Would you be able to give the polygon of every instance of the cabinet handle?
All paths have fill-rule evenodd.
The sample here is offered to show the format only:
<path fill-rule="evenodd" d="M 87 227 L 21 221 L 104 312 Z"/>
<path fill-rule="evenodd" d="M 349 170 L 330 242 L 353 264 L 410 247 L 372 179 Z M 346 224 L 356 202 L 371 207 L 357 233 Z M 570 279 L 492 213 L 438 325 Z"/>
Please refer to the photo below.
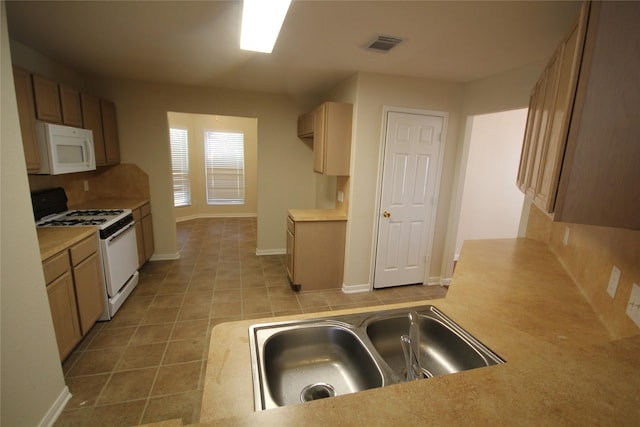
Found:
<path fill-rule="evenodd" d="M 385 218 L 389 218 L 391 216 L 390 212 L 386 211 L 383 214 L 383 215 Z"/>

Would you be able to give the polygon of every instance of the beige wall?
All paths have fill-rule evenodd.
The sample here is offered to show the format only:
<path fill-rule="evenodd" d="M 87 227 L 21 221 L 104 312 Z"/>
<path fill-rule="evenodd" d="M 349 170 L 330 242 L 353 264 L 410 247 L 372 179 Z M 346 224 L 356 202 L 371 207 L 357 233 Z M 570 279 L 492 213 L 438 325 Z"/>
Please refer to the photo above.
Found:
<path fill-rule="evenodd" d="M 527 237 L 548 243 L 551 248 L 589 302 L 614 339 L 640 334 L 640 328 L 627 316 L 626 311 L 633 283 L 640 284 L 640 231 L 569 223 L 553 222 L 533 204 L 528 215 Z M 615 297 L 610 297 L 607 291 L 610 274 L 615 264 L 622 272 Z M 568 245 L 562 244 L 566 228 L 570 228 Z"/>
<path fill-rule="evenodd" d="M 431 280 L 438 281 L 441 273 L 442 257 L 447 227 L 454 167 L 463 94 L 462 85 L 438 81 L 359 72 L 356 77 L 349 80 L 347 85 L 339 88 L 343 99 L 335 99 L 354 103 L 354 117 L 351 164 L 349 215 L 345 261 L 344 289 L 363 289 L 372 285 L 372 259 L 377 222 L 375 216 L 378 200 L 379 165 L 382 139 L 382 118 L 384 106 L 443 111 L 449 113 L 444 148 L 444 158 L 430 272 Z"/>
<path fill-rule="evenodd" d="M 545 62 L 541 61 L 499 74 L 465 84 L 462 117 L 459 130 L 457 146 L 450 212 L 449 224 L 447 228 L 445 244 L 443 250 L 442 277 L 446 280 L 450 279 L 453 273 L 453 265 L 456 242 L 456 235 L 462 201 L 464 172 L 463 167 L 468 150 L 467 143 L 469 139 L 470 119 L 473 115 L 492 113 L 528 107 L 530 92 L 544 67 Z M 522 141 L 516 143 L 521 147 Z"/>
<path fill-rule="evenodd" d="M 460 215 L 457 232 L 456 245 L 456 258 L 460 251 L 464 240 L 472 239 L 517 238 L 524 197 L 523 193 L 514 185 L 518 171 L 520 155 L 528 109 L 519 109 L 510 111 L 473 116 L 470 137 L 466 159 L 466 167 L 461 168 L 464 172 L 464 183 Z"/>
<path fill-rule="evenodd" d="M 149 176 L 152 211 L 154 215 L 154 234 L 156 245 L 156 256 L 170 256 L 176 253 L 175 220 L 173 201 L 167 111 L 258 118 L 258 198 L 257 203 L 258 225 L 258 253 L 282 252 L 285 246 L 287 208 L 313 208 L 315 197 L 314 190 L 315 180 L 312 170 L 312 152 L 297 138 L 296 129 L 297 117 L 301 111 L 290 97 L 283 95 L 122 80 L 107 80 L 103 87 L 105 96 L 115 101 L 117 108 L 122 161 L 136 164 Z"/>
<path fill-rule="evenodd" d="M 41 264 L 29 193 L 25 162 L 22 146 L 11 66 L 10 49 L 6 24 L 5 3 L 1 3 L 2 22 L 0 26 L 1 52 L 1 131 L 0 136 L 1 156 L 1 278 L 0 282 L 1 294 L 1 353 L 1 415 L 0 424 L 4 426 L 32 426 L 51 421 L 53 414 L 49 412 L 66 390 L 51 318 Z M 57 403 L 65 404 L 64 400 Z"/>
<path fill-rule="evenodd" d="M 257 143 L 258 139 L 257 130 L 257 122 L 256 118 L 251 118 L 169 112 L 168 116 L 169 126 L 187 129 L 188 133 L 191 191 L 191 206 L 175 207 L 175 215 L 177 221 L 201 217 L 226 216 L 257 216 Z M 242 132 L 244 136 L 245 188 L 245 203 L 241 205 L 208 205 L 206 201 L 206 182 L 204 170 L 205 155 L 204 150 L 204 134 L 205 130 L 231 131 Z"/>

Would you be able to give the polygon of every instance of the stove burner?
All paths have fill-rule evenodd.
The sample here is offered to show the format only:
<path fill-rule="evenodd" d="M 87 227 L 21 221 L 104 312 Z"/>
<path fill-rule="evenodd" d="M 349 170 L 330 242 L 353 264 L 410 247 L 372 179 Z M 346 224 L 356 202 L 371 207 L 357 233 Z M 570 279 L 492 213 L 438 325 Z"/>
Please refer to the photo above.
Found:
<path fill-rule="evenodd" d="M 94 210 L 75 210 L 67 213 L 65 216 L 73 217 L 74 216 L 112 216 L 119 215 L 123 213 L 123 209 L 98 209 Z"/>
<path fill-rule="evenodd" d="M 100 225 L 108 220 L 104 218 L 98 218 L 96 219 L 57 219 L 46 221 L 38 226 L 91 226 Z"/>

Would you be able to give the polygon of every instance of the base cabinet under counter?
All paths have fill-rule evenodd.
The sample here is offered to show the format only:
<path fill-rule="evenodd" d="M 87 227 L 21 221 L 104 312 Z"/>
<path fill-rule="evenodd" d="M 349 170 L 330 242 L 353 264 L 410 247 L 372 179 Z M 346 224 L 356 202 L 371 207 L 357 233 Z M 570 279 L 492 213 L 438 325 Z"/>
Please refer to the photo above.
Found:
<path fill-rule="evenodd" d="M 286 266 L 289 279 L 293 285 L 300 286 L 301 291 L 328 289 L 338 289 L 342 287 L 343 279 L 346 230 L 346 219 L 297 220 L 290 214 L 287 219 L 287 231 Z"/>
<path fill-rule="evenodd" d="M 98 239 L 96 235 L 92 235 L 47 259 L 43 263 L 43 268 L 52 318 L 61 361 L 65 359 L 80 341 L 82 337 L 88 333 L 104 310 L 104 287 L 98 251 Z"/>
<path fill-rule="evenodd" d="M 154 251 L 154 246 L 153 227 L 151 211 L 149 203 L 144 203 L 140 208 L 133 210 L 135 225 L 138 253 L 138 266 L 139 268 L 149 260 Z"/>

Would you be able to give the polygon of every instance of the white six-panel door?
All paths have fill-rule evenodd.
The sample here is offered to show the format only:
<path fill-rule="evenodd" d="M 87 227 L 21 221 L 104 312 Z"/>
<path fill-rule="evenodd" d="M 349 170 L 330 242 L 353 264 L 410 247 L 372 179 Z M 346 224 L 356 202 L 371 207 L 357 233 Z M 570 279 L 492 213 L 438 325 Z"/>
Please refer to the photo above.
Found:
<path fill-rule="evenodd" d="M 374 278 L 374 288 L 380 288 L 425 282 L 425 270 L 431 250 L 432 234 L 434 229 L 437 186 L 439 179 L 439 161 L 445 122 L 445 116 L 415 114 L 389 111 L 387 115 L 387 120 L 382 178 L 382 187 L 379 213 L 378 232 Z"/>

